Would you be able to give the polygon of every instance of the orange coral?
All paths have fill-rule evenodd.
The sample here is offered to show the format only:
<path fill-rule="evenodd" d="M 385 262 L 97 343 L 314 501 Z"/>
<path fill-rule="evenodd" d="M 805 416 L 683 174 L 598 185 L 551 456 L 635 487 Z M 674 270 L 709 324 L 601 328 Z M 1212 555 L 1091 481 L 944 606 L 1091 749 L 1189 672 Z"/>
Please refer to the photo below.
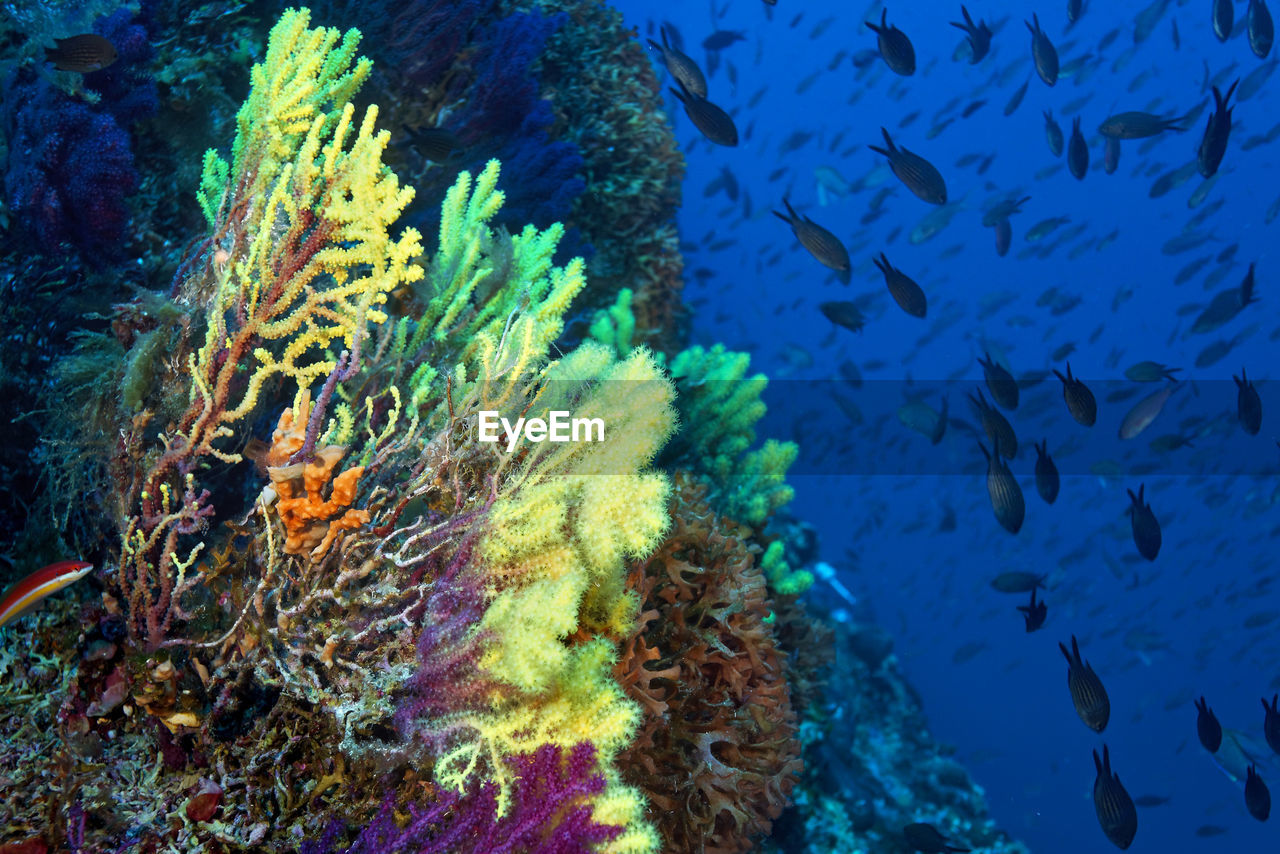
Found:
<path fill-rule="evenodd" d="M 275 506 L 286 533 L 284 552 L 288 554 L 308 554 L 313 561 L 321 560 L 339 535 L 369 522 L 370 516 L 366 510 L 351 508 L 364 466 L 351 467 L 334 478 L 332 473 L 346 452 L 345 446 L 328 445 L 317 448 L 311 461 L 286 465 L 290 457 L 303 447 L 310 408 L 309 394 L 304 392 L 298 406 L 298 415 L 295 420 L 292 407 L 283 412 L 273 433 L 273 442 L 264 459 L 277 497 Z M 330 486 L 328 499 L 324 498 L 326 485 Z"/>
<path fill-rule="evenodd" d="M 661 549 L 644 564 L 633 569 L 629 583 L 645 602 L 637 629 L 626 639 L 614 675 L 630 696 L 645 707 L 645 718 L 635 741 L 620 760 L 625 781 L 642 788 L 654 808 L 660 811 L 664 850 L 727 854 L 751 850 L 754 838 L 767 834 L 786 803 L 802 767 L 783 655 L 776 645 L 764 577 L 746 540 L 751 531 L 710 511 L 704 487 L 682 474 L 677 477 L 672 503 L 673 531 Z"/>

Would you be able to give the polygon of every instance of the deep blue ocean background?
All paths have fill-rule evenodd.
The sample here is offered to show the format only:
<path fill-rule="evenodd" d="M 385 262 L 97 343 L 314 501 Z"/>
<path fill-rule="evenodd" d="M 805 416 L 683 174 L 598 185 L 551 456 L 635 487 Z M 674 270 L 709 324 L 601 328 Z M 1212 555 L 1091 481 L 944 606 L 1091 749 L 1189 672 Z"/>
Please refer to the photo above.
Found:
<path fill-rule="evenodd" d="M 1149 191 L 1160 176 L 1194 160 L 1208 110 L 1185 132 L 1125 143 L 1118 172 L 1104 175 L 1099 123 L 1125 109 L 1180 116 L 1208 98 L 1206 73 L 1226 86 L 1278 57 L 1255 58 L 1243 33 L 1247 3 L 1235 2 L 1236 32 L 1224 45 L 1211 31 L 1209 0 L 1171 1 L 1148 39 L 1135 45 L 1135 21 L 1147 2 L 1091 3 L 1069 29 L 1065 2 L 973 2 L 968 9 L 996 29 L 991 54 L 976 67 L 957 57 L 959 2 L 890 3 L 890 20 L 911 37 L 919 62 L 914 77 L 898 78 L 877 58 L 863 71 L 849 57 L 877 46 L 863 20 L 879 20 L 881 4 L 742 0 L 681 3 L 617 0 L 643 39 L 670 21 L 709 76 L 710 99 L 732 112 L 743 138 L 736 149 L 709 145 L 670 99 L 678 137 L 689 161 L 680 226 L 695 341 L 752 352 L 752 368 L 772 377 L 761 435 L 800 441 L 792 512 L 818 527 L 823 560 L 893 637 L 903 669 L 919 691 L 935 736 L 950 744 L 985 789 L 998 822 L 1040 854 L 1111 850 L 1093 815 L 1091 750 L 1109 745 L 1114 767 L 1132 796 L 1167 796 L 1163 805 L 1141 809 L 1136 852 L 1275 851 L 1280 843 L 1280 818 L 1261 825 L 1246 812 L 1241 791 L 1196 741 L 1194 698 L 1204 694 L 1224 726 L 1262 742 L 1261 696 L 1280 691 L 1280 607 L 1275 561 L 1280 525 L 1280 392 L 1271 381 L 1280 347 L 1277 237 L 1280 176 L 1275 143 L 1258 141 L 1280 121 L 1280 80 L 1274 76 L 1236 108 L 1230 145 L 1215 184 L 1201 207 L 1189 208 L 1199 174 L 1157 199 Z M 1007 361 L 1023 384 L 1021 406 L 1008 414 L 1022 445 L 1012 465 L 1027 500 L 1026 522 L 1015 537 L 997 525 L 987 499 L 984 461 L 972 434 L 954 420 L 938 447 L 898 422 L 897 408 L 918 392 L 934 407 L 946 393 L 952 418 L 976 424 L 965 397 L 981 386 L 983 350 Z M 957 212 L 941 233 L 914 245 L 907 236 L 934 208 L 905 191 L 873 151 L 882 127 L 941 169 Z M 1112 722 L 1097 736 L 1076 719 L 1057 643 L 1074 635 L 1111 694 Z M 785 197 L 849 246 L 855 270 L 847 289 L 803 250 L 774 215 Z M 1132 405 L 1159 387 L 1126 381 L 1124 369 L 1146 358 L 1180 368 L 1181 384 L 1156 422 L 1135 440 L 1118 440 L 1116 427 Z M 1015 608 L 1025 599 L 992 591 L 990 579 L 1010 569 L 1048 574 L 1046 626 L 1028 635 Z M 1250 262 L 1257 264 L 1257 302 L 1213 333 L 1189 335 L 1195 317 L 1217 292 L 1239 285 Z M 1076 114 L 1089 141 L 1091 168 L 1083 182 L 1074 179 L 1045 143 L 1044 110 L 1069 134 Z M 919 282 L 929 298 L 927 319 L 910 318 L 891 301 L 871 260 L 880 251 Z M 1164 531 L 1163 549 L 1153 563 L 1139 557 L 1131 537 L 1126 490 L 1141 485 Z M 1099 399 L 1098 424 L 1079 427 L 1066 412 L 1058 379 L 1035 377 L 1068 361 Z M 1035 76 L 1025 19 L 1035 12 L 1073 74 L 1050 89 Z M 1013 249 L 1000 259 L 982 211 L 1004 195 L 1032 197 L 1013 221 Z M 1032 442 L 1043 438 L 1063 474 L 1062 493 L 1051 507 L 1034 492 Z M 1237 423 L 1235 373 L 1257 380 L 1264 410 L 1261 433 L 1249 437 Z M 817 309 L 820 301 L 871 299 L 865 331 L 834 328 Z M 867 188 L 820 206 L 814 171 L 821 166 Z M 1166 254 L 1166 243 L 1219 199 L 1224 203 L 1197 227 L 1212 238 L 1190 251 Z M 713 30 L 738 30 L 746 37 L 711 56 L 699 45 Z M 1263 745 L 1263 778 L 1280 797 L 1280 760 Z M 706 189 L 725 168 L 740 182 L 739 200 Z M 1070 221 L 1036 243 L 1025 239 L 1030 227 L 1052 216 Z M 1203 350 L 1221 340 L 1234 344 L 1225 358 L 1200 368 Z M 861 224 L 880 188 L 890 188 L 881 218 Z M 808 596 L 841 607 L 830 586 L 819 583 Z M 1009 117 L 1003 108 L 1029 76 L 1026 98 Z M 1153 439 L 1190 438 L 1191 446 L 1162 451 Z M 799 131 L 813 136 L 789 152 L 788 138 Z M 1191 262 L 1208 257 L 1199 270 L 1174 283 Z M 1080 228 L 1045 255 L 1033 253 Z M 955 117 L 934 139 L 929 128 Z"/>

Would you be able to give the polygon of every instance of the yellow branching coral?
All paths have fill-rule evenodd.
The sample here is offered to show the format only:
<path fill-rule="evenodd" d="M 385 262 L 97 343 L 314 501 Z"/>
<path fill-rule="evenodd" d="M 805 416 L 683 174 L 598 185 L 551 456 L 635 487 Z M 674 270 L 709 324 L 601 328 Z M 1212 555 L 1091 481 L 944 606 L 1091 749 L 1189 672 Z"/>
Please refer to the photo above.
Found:
<path fill-rule="evenodd" d="M 190 480 L 198 459 L 209 457 L 233 463 L 241 457 L 217 446 L 256 409 L 260 393 L 274 377 L 288 376 L 300 392 L 322 378 L 355 373 L 362 364 L 362 345 L 370 327 L 388 319 L 380 307 L 393 287 L 420 278 L 423 271 L 410 260 L 421 252 L 420 235 L 411 228 L 392 238 L 388 230 L 414 195 L 381 161 L 390 135 L 374 131 L 378 108 L 370 106 L 352 137 L 354 109 L 349 101 L 370 71 L 367 59 L 352 63 L 360 33 L 310 27 L 307 10 L 288 10 L 272 30 L 266 57 L 253 68 L 251 94 L 238 116 L 231 162 L 207 152 L 199 199 L 213 233 L 183 265 L 175 299 L 204 329 L 203 346 L 182 356 L 190 376 L 189 404 L 172 431 L 161 437 L 165 449 L 134 486 L 124 522 L 121 575 L 133 629 L 158 645 L 181 612 L 180 593 L 194 582 L 184 571 L 203 543 L 185 544 L 186 559 L 179 558 L 178 545 L 203 531 L 212 510 Z M 355 477 L 347 477 L 343 491 L 355 487 Z M 336 356 L 329 348 L 339 342 L 344 354 Z"/>

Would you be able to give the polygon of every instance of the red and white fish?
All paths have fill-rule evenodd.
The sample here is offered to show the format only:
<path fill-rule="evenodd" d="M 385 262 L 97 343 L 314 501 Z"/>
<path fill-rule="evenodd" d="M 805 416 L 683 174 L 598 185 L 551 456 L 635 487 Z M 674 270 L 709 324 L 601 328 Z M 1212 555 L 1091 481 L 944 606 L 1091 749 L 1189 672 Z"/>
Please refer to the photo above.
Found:
<path fill-rule="evenodd" d="M 67 560 L 54 563 L 37 570 L 15 584 L 0 599 L 0 629 L 35 608 L 47 597 L 78 580 L 91 571 L 93 564 L 78 560 Z"/>

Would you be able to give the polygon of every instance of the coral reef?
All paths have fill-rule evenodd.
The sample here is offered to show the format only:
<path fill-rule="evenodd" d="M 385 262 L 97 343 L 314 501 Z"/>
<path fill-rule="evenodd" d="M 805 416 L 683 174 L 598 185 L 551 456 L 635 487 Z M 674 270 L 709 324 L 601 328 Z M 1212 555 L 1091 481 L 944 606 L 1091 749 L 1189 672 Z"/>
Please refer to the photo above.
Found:
<path fill-rule="evenodd" d="M 693 348 L 681 353 L 680 263 L 672 222 L 682 170 L 649 61 L 618 15 L 598 0 L 424 0 L 404 5 L 372 46 L 356 32 L 313 26 L 305 9 L 283 13 L 264 42 L 247 3 L 189 8 L 156 3 L 85 19 L 119 47 L 119 65 L 42 90 L 20 66 L 7 114 L 55 131 L 43 154 L 78 158 L 107 136 L 84 137 L 85 117 L 109 118 L 125 142 L 100 168 L 144 150 L 133 219 L 102 220 L 118 237 L 82 236 L 84 257 L 117 246 L 136 262 L 99 291 L 87 272 L 33 267 L 3 244 L 4 320 L 28 327 L 59 300 L 86 317 L 74 337 L 66 315 L 48 322 L 53 342 L 5 344 L 2 381 L 26 410 L 59 408 L 75 417 L 23 422 L 25 448 L 41 428 L 42 503 L 22 554 L 66 557 L 60 537 L 101 568 L 68 597 L 8 627 L 0 658 L 6 844 L 29 850 L 394 850 L 576 852 L 743 851 L 795 833 L 852 847 L 884 838 L 908 808 L 970 840 L 997 838 L 987 825 L 961 823 L 982 810 L 970 782 L 940 760 L 913 790 L 910 749 L 931 750 L 925 739 L 874 721 L 909 704 L 887 653 L 835 687 L 857 697 L 855 745 L 875 786 L 871 812 L 833 797 L 842 772 L 817 739 L 844 720 L 824 696 L 828 640 L 794 597 L 814 582 L 792 524 L 777 525 L 794 446 L 772 442 L 752 451 L 763 383 L 739 354 Z M 609 425 L 599 442 L 487 442 L 477 436 L 481 413 L 548 421 L 556 411 Z M 397 175 L 404 126 L 449 128 L 465 148 L 407 187 Z M 55 17 L 39 2 L 23 12 L 43 30 L 56 32 Z M 369 45 L 396 59 L 386 74 L 356 53 Z M 94 102 L 53 110 L 80 83 Z M 133 124 L 158 95 L 164 123 Z M 173 205 L 174 181 L 199 204 Z M 185 150 L 229 139 L 230 152 Z M 25 496 L 38 486 L 5 468 Z M 17 529 L 20 500 L 0 510 Z M 155 87 L 142 74 L 153 43 Z M 13 366 L 53 378 L 22 382 Z M 107 171 L 70 190 L 90 192 Z"/>
<path fill-rule="evenodd" d="M 800 750 L 781 651 L 775 639 L 763 575 L 746 541 L 750 530 L 714 513 L 705 499 L 706 488 L 682 474 L 672 498 L 673 530 L 655 556 L 633 570 L 632 584 L 645 597 L 639 625 L 627 638 L 623 655 L 615 669 L 620 682 L 647 710 L 640 732 L 623 757 L 629 779 L 642 787 L 652 807 L 662 812 L 664 851 L 746 852 L 781 813 L 801 769 Z"/>
<path fill-rule="evenodd" d="M 583 158 L 583 176 L 591 191 L 578 196 L 567 222 L 576 225 L 595 250 L 589 271 L 592 284 L 582 301 L 590 309 L 608 307 L 622 287 L 633 290 L 637 341 L 671 358 L 687 338 L 687 313 L 682 304 L 683 270 L 674 215 L 680 205 L 684 163 L 663 106 L 662 90 L 652 64 L 635 32 L 624 29 L 620 13 L 600 0 L 586 0 L 580 3 L 563 3 L 569 18 L 550 40 L 541 62 L 541 72 L 557 116 L 549 134 L 574 144 Z"/>
<path fill-rule="evenodd" d="M 137 800 L 108 809 L 103 782 L 88 767 L 74 770 L 72 787 L 89 837 L 121 840 L 122 821 L 152 840 L 164 839 L 163 805 L 181 796 L 192 823 L 178 835 L 184 845 L 215 838 L 236 846 L 275 844 L 276 834 L 318 832 L 325 812 L 263 802 L 240 782 L 280 766 L 280 750 L 301 751 L 291 784 L 323 791 L 353 774 L 364 779 L 407 764 L 429 766 L 440 798 L 468 792 L 496 822 L 552 822 L 601 851 L 650 852 L 657 846 L 638 791 L 622 781 L 616 758 L 631 740 L 640 712 L 611 679 L 615 640 L 635 622 L 636 596 L 625 588 L 626 561 L 652 552 L 666 529 L 667 478 L 644 471 L 673 429 L 672 388 L 644 349 L 619 361 L 605 348 L 589 343 L 552 362 L 548 354 L 570 302 L 583 286 L 582 260 L 551 266 L 562 228 L 526 228 L 515 238 L 489 226 L 504 202 L 496 161 L 474 180 L 464 172 L 441 208 L 440 250 L 421 267 L 417 231 L 390 229 L 412 195 L 380 161 L 387 139 L 371 106 L 357 126 L 351 99 L 370 69 L 355 53 L 358 33 L 310 28 L 307 13 L 294 11 L 277 23 L 238 120 L 230 158 L 207 152 L 198 199 L 210 233 L 186 255 L 167 306 L 154 296 L 116 307 L 113 338 L 86 338 L 88 354 L 120 347 L 126 366 L 163 361 L 186 369 L 160 372 L 128 367 L 113 376 L 120 390 L 147 376 L 132 414 L 105 395 L 95 420 L 115 422 L 121 436 L 110 463 L 121 548 L 102 605 L 130 654 L 81 670 L 58 715 L 63 732 L 115 764 L 155 738 L 167 768 L 217 767 L 219 774 L 192 791 L 154 769 L 136 789 Z M 506 447 L 478 442 L 475 426 L 481 410 L 533 417 L 563 411 L 609 424 L 607 441 Z M 566 814 L 548 813 L 544 793 L 521 777 L 563 751 L 572 778 L 584 777 L 584 748 L 599 769 Z M 257 497 L 247 502 L 230 486 L 250 459 L 266 468 Z M 388 314 L 388 293 L 416 286 L 422 309 L 413 316 Z M 279 413 L 269 447 L 255 426 L 267 413 Z M 458 681 L 445 693 L 421 674 L 450 674 Z M 271 819 L 282 808 L 300 824 L 292 833 Z"/>
<path fill-rule="evenodd" d="M 793 793 L 796 806 L 783 817 L 762 849 L 767 852 L 896 851 L 902 846 L 902 827 L 913 822 L 931 822 L 958 846 L 1004 854 L 1026 854 L 1027 848 L 999 829 L 988 812 L 983 792 L 945 747 L 933 740 L 919 698 L 903 676 L 889 635 L 872 623 L 864 605 L 855 613 L 831 614 L 818 607 L 815 617 L 833 628 L 822 631 L 827 637 L 798 637 L 795 616 L 786 613 L 794 606 L 784 601 L 778 611 L 783 642 L 805 652 L 810 660 L 797 662 L 796 693 L 808 697 L 799 735 L 804 747 L 805 770 Z M 820 696 L 813 691 L 815 673 L 825 677 Z"/>

